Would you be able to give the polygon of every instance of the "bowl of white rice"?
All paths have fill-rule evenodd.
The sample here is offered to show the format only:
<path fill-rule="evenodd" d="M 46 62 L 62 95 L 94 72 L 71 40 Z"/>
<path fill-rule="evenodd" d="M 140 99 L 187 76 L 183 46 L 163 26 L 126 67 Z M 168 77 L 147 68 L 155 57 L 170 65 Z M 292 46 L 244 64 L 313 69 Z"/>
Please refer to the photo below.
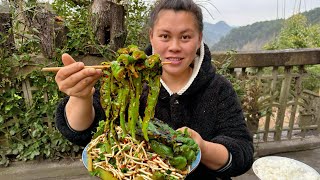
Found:
<path fill-rule="evenodd" d="M 277 156 L 267 156 L 258 159 L 254 162 L 252 168 L 257 177 L 261 179 L 262 180 L 320 180 L 320 175 L 316 170 L 302 162 L 289 158 Z"/>

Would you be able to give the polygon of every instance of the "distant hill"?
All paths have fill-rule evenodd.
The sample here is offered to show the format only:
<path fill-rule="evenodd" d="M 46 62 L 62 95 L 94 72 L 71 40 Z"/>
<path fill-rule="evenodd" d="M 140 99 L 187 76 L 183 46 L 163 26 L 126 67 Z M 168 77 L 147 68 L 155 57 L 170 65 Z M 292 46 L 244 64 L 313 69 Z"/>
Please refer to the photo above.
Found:
<path fill-rule="evenodd" d="M 209 46 L 212 51 L 224 51 L 233 49 L 234 50 L 250 51 L 251 50 L 261 50 L 265 44 L 275 38 L 280 31 L 283 26 L 284 19 L 280 19 L 278 20 L 266 21 L 254 23 L 255 24 L 240 27 L 232 29 L 228 34 L 220 39 L 217 43 L 212 46 Z M 302 13 L 307 17 L 309 24 L 320 24 L 320 8 L 318 8 Z"/>
<path fill-rule="evenodd" d="M 221 37 L 222 37 L 229 33 L 232 28 L 232 27 L 227 24 L 223 21 L 221 21 L 215 24 L 211 24 L 206 22 L 204 23 L 204 27 L 203 34 L 205 43 L 210 47 L 211 47 L 221 39 Z"/>

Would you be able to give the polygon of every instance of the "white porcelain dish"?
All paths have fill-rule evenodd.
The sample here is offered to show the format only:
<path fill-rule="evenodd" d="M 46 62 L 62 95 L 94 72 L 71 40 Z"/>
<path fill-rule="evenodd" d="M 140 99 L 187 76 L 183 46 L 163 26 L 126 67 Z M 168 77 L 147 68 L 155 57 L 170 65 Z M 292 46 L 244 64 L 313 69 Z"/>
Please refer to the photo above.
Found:
<path fill-rule="evenodd" d="M 262 180 L 320 180 L 320 176 L 318 172 L 314 169 L 306 164 L 296 160 L 290 158 L 278 156 L 267 156 L 258 159 L 254 162 L 252 168 L 257 177 L 261 179 Z"/>

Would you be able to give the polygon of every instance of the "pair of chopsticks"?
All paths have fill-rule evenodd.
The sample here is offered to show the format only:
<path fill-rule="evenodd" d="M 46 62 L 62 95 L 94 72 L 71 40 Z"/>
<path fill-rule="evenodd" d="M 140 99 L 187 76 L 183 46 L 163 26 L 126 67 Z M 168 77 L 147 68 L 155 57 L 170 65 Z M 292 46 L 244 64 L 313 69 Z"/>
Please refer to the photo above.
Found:
<path fill-rule="evenodd" d="M 46 72 L 57 72 L 63 67 L 49 67 L 45 68 L 42 68 L 41 71 Z M 110 65 L 96 65 L 92 66 L 84 66 L 84 68 L 88 68 L 101 69 L 105 69 L 110 68 Z M 162 62 L 161 61 L 162 65 L 167 64 L 171 64 L 171 62 L 165 61 L 167 62 Z"/>

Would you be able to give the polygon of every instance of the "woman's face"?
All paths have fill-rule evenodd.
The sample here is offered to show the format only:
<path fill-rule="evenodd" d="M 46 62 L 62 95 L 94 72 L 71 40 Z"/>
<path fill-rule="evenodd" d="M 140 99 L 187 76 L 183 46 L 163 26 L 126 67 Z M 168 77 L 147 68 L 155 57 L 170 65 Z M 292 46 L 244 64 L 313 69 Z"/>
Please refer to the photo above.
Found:
<path fill-rule="evenodd" d="M 190 71 L 189 66 L 193 61 L 196 56 L 197 49 L 200 47 L 202 37 L 202 33 L 199 31 L 195 17 L 192 13 L 185 11 L 161 10 L 158 15 L 156 22 L 154 23 L 154 27 L 150 30 L 149 35 L 150 41 L 153 48 L 154 52 L 160 55 L 163 62 L 168 60 L 172 64 L 167 64 L 163 66 L 163 75 L 176 76 L 187 75 Z"/>

